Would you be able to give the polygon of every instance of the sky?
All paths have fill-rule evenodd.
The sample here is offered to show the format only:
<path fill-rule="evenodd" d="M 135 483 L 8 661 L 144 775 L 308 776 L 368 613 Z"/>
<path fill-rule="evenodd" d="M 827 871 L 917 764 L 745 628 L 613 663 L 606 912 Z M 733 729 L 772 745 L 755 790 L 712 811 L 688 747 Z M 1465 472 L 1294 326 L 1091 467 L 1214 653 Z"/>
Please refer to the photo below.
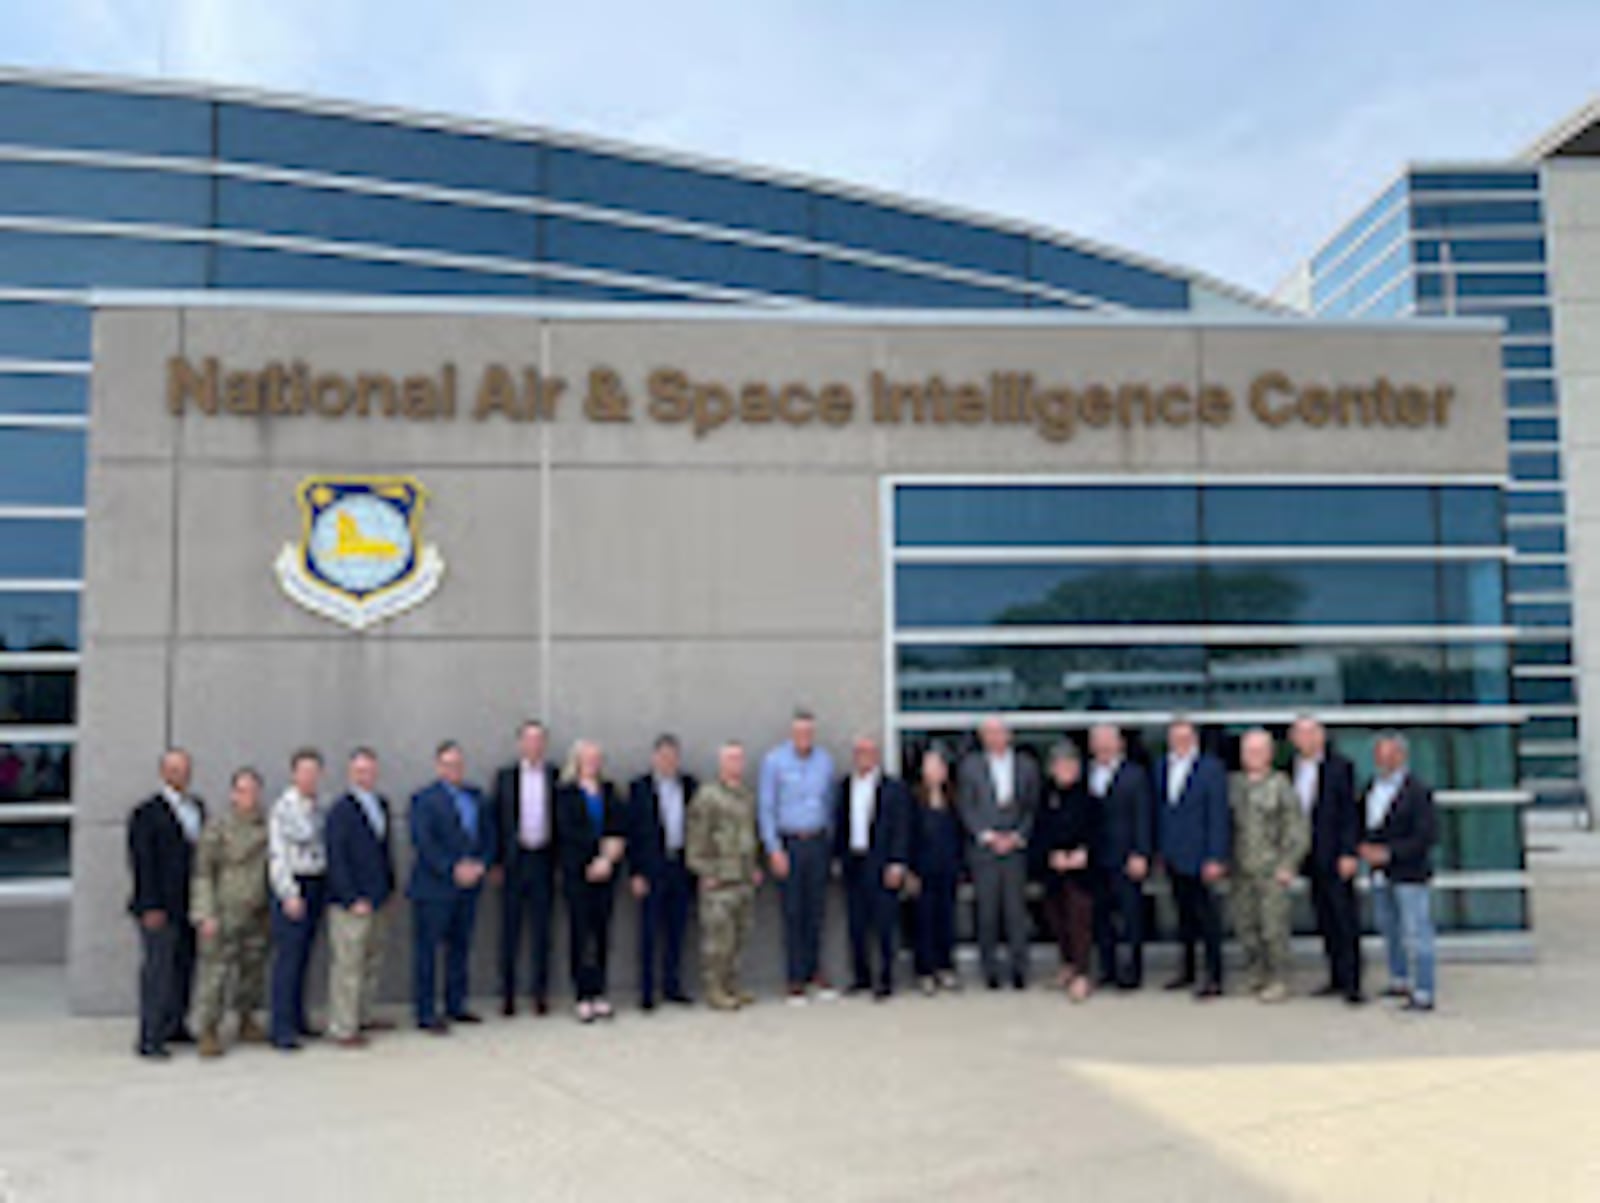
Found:
<path fill-rule="evenodd" d="M 1206 4 L 1158 0 L 1082 3 L 1077 0 L 783 0 L 71 0 L 0 0 L 0 63 L 204 80 L 537 124 L 817 175 L 1032 222 L 1209 273 L 1254 290 L 1268 291 L 1411 160 L 1505 158 L 1600 92 L 1600 4 L 1593 0 L 1340 0 L 1213 0 Z"/>

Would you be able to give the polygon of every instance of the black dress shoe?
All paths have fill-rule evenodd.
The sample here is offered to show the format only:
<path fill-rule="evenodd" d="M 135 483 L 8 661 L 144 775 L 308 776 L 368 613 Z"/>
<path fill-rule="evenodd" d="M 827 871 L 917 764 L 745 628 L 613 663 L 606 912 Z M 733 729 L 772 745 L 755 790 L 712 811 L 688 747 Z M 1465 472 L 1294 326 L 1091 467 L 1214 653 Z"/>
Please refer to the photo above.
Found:
<path fill-rule="evenodd" d="M 640 1001 L 640 1010 L 644 1012 L 653 1012 L 656 1008 L 656 1004 L 654 998 L 650 996 L 643 996 Z"/>
<path fill-rule="evenodd" d="M 998 991 L 1001 987 L 1000 978 L 994 974 L 987 977 L 986 985 L 988 989 L 992 991 Z"/>
<path fill-rule="evenodd" d="M 534 1013 L 538 1016 L 544 1016 L 548 1014 L 549 1009 L 547 1000 L 542 994 L 533 998 L 533 1007 Z"/>
<path fill-rule="evenodd" d="M 163 1046 L 155 1045 L 141 1045 L 136 1051 L 139 1057 L 147 1060 L 164 1061 L 171 1059 L 171 1052 Z"/>
<path fill-rule="evenodd" d="M 881 1002 L 886 1001 L 892 997 L 893 991 L 892 985 L 886 983 L 882 983 L 874 989 L 873 994 L 875 1001 Z"/>
<path fill-rule="evenodd" d="M 1195 990 L 1194 995 L 1195 999 L 1201 1001 L 1222 997 L 1224 992 L 1220 982 L 1208 982 Z"/>
<path fill-rule="evenodd" d="M 1128 992 L 1136 991 L 1140 989 L 1142 985 L 1141 979 L 1130 975 L 1119 978 L 1116 983 L 1116 987 L 1119 991 Z"/>
<path fill-rule="evenodd" d="M 1012 978 L 1012 988 L 1017 991 L 1022 991 L 1027 989 L 1027 983 L 1026 976 L 1021 973 L 1015 973 Z"/>
<path fill-rule="evenodd" d="M 482 1017 L 471 1011 L 463 1011 L 450 1016 L 450 1022 L 471 1025 L 475 1025 L 483 1023 Z"/>
<path fill-rule="evenodd" d="M 429 1022 L 419 1022 L 417 1026 L 419 1030 L 434 1036 L 446 1036 L 450 1034 L 450 1025 L 446 1020 L 436 1019 Z"/>
<path fill-rule="evenodd" d="M 168 1037 L 167 1044 L 192 1045 L 197 1043 L 196 1038 L 187 1026 L 181 1026 L 175 1033 Z"/>
<path fill-rule="evenodd" d="M 1114 988 L 1117 984 L 1117 979 L 1115 975 L 1111 973 L 1101 973 L 1096 980 L 1098 987 L 1104 989 Z"/>
<path fill-rule="evenodd" d="M 502 1016 L 509 1018 L 514 1016 L 517 1010 L 516 1001 L 512 998 L 506 998 L 502 1000 L 501 1011 Z"/>
<path fill-rule="evenodd" d="M 682 1006 L 692 1006 L 694 1002 L 693 998 L 682 990 L 668 992 L 665 996 L 665 1001 L 672 1004 Z"/>
<path fill-rule="evenodd" d="M 1366 1004 L 1368 1000 L 1367 996 L 1360 990 L 1354 990 L 1344 994 L 1344 1000 L 1347 1006 L 1354 1007 L 1358 1007 Z"/>
<path fill-rule="evenodd" d="M 280 1052 L 289 1053 L 301 1051 L 303 1047 L 299 1040 L 274 1040 L 271 1047 Z"/>
<path fill-rule="evenodd" d="M 1163 987 L 1164 991 L 1174 992 L 1192 988 L 1195 984 L 1195 978 L 1191 975 L 1184 974 L 1169 980 Z"/>

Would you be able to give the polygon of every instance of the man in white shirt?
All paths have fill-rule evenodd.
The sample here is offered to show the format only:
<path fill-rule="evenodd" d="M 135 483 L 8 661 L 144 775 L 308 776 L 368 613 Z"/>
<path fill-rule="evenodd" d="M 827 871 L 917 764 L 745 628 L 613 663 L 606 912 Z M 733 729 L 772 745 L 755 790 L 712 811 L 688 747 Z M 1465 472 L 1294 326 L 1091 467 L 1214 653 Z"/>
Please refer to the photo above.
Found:
<path fill-rule="evenodd" d="M 661 734 L 653 744 L 650 771 L 635 779 L 629 789 L 627 859 L 632 892 L 638 903 L 641 1010 L 654 1011 L 658 978 L 666 1001 L 685 1006 L 693 1002 L 682 983 L 681 964 L 690 906 L 697 888 L 685 860 L 688 807 L 699 785 L 694 777 L 683 773 L 681 743 L 673 734 Z"/>
<path fill-rule="evenodd" d="M 492 876 L 503 884 L 500 953 L 500 975 L 503 1015 L 516 1015 L 517 982 L 524 927 L 529 932 L 530 958 L 529 991 L 534 1015 L 548 1014 L 548 981 L 556 847 L 554 839 L 554 798 L 557 770 L 547 762 L 548 732 L 542 721 L 528 720 L 518 729 L 518 758 L 497 771 L 492 800 L 499 828 L 499 861 Z"/>
<path fill-rule="evenodd" d="M 881 1002 L 892 994 L 899 897 L 910 860 L 911 799 L 902 782 L 883 775 L 880 746 L 871 736 L 859 736 L 852 745 L 852 772 L 839 782 L 835 795 L 834 850 L 846 891 L 853 976 L 849 992 L 855 996 L 870 990 Z M 872 959 L 874 945 L 878 963 L 874 974 Z"/>

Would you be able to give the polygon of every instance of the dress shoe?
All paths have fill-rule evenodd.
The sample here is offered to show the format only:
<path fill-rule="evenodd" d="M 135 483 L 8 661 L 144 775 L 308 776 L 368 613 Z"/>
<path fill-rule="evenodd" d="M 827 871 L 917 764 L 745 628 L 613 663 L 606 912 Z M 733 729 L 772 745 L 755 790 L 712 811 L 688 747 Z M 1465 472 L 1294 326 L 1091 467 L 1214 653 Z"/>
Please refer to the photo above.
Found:
<path fill-rule="evenodd" d="M 516 1014 L 517 1008 L 514 998 L 506 998 L 502 1000 L 501 1009 L 502 1016 L 508 1018 L 512 1017 Z"/>
<path fill-rule="evenodd" d="M 656 1009 L 656 1004 L 653 998 L 647 996 L 640 999 L 640 1010 L 647 1013 L 652 1012 Z"/>
<path fill-rule="evenodd" d="M 1426 1000 L 1411 996 L 1405 1003 L 1401 1009 L 1410 1012 L 1432 1012 L 1435 1004 L 1430 1000 Z"/>
<path fill-rule="evenodd" d="M 1141 990 L 1142 983 L 1142 979 L 1130 975 L 1119 978 L 1116 983 L 1116 989 L 1123 992 L 1131 992 Z"/>
<path fill-rule="evenodd" d="M 171 1052 L 163 1046 L 155 1045 L 144 1045 L 137 1048 L 137 1056 L 143 1059 L 157 1061 L 171 1060 Z"/>
<path fill-rule="evenodd" d="M 880 1002 L 886 1001 L 892 997 L 893 993 L 893 988 L 891 984 L 887 983 L 882 983 L 874 989 L 873 994 L 874 1000 Z"/>
<path fill-rule="evenodd" d="M 1191 975 L 1184 974 L 1174 978 L 1167 982 L 1163 987 L 1164 991 L 1174 992 L 1192 988 L 1195 984 L 1195 978 Z"/>
<path fill-rule="evenodd" d="M 364 1035 L 358 1034 L 336 1037 L 334 1043 L 339 1047 L 345 1049 L 362 1049 L 368 1047 L 370 1042 Z"/>
<path fill-rule="evenodd" d="M 1354 1007 L 1364 1006 L 1368 1001 L 1368 997 L 1364 993 L 1358 990 L 1348 992 L 1344 996 L 1344 1000 L 1347 1006 Z"/>
<path fill-rule="evenodd" d="M 1015 991 L 1023 991 L 1027 989 L 1027 982 L 1026 975 L 1019 972 L 1013 974 L 1011 983 L 1012 987 Z"/>
<path fill-rule="evenodd" d="M 1391 984 L 1386 987 L 1382 993 L 1383 997 L 1388 998 L 1409 999 L 1411 995 L 1410 987 L 1404 984 Z"/>
<path fill-rule="evenodd" d="M 308 1025 L 300 1030 L 300 1037 L 305 1040 L 319 1040 L 323 1038 L 325 1034 L 325 1030 L 314 1025 Z"/>
<path fill-rule="evenodd" d="M 694 1000 L 690 995 L 680 990 L 678 991 L 670 991 L 664 996 L 666 1002 L 672 1004 L 680 1006 L 693 1006 Z"/>
<path fill-rule="evenodd" d="M 369 1033 L 383 1033 L 396 1031 L 397 1024 L 392 1020 L 381 1018 L 369 1020 L 361 1025 L 361 1031 Z"/>
<path fill-rule="evenodd" d="M 549 1010 L 548 1001 L 544 996 L 540 995 L 535 997 L 533 1001 L 533 1010 L 535 1015 L 540 1016 L 544 1016 L 548 1014 Z"/>
<path fill-rule="evenodd" d="M 1001 983 L 999 977 L 991 974 L 987 977 L 986 982 L 987 988 L 991 991 L 998 991 L 1001 987 Z"/>
<path fill-rule="evenodd" d="M 1205 983 L 1194 991 L 1194 998 L 1202 1001 L 1222 997 L 1224 993 L 1223 988 L 1220 983 L 1214 981 Z"/>
<path fill-rule="evenodd" d="M 299 1052 L 303 1049 L 303 1045 L 297 1040 L 272 1040 L 272 1047 L 277 1051 L 287 1053 Z"/>
<path fill-rule="evenodd" d="M 484 1022 L 481 1016 L 471 1011 L 464 1011 L 450 1015 L 451 1022 L 472 1025 L 482 1024 Z"/>
<path fill-rule="evenodd" d="M 197 1043 L 196 1037 L 187 1026 L 180 1026 L 178 1030 L 168 1038 L 167 1044 L 192 1045 Z"/>
<path fill-rule="evenodd" d="M 434 1036 L 448 1036 L 450 1032 L 450 1026 L 448 1022 L 442 1019 L 436 1019 L 429 1022 L 417 1024 L 418 1029 Z"/>
<path fill-rule="evenodd" d="M 828 978 L 819 974 L 812 979 L 811 984 L 812 991 L 818 1000 L 824 1002 L 836 1001 L 839 997 L 838 991 L 834 988 Z"/>

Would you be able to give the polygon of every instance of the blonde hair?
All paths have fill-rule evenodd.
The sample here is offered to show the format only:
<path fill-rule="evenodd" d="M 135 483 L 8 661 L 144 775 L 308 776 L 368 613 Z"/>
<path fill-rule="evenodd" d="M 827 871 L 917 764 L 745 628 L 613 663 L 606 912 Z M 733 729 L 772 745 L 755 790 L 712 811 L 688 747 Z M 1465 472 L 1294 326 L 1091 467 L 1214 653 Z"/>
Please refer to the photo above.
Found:
<path fill-rule="evenodd" d="M 559 779 L 562 784 L 573 784 L 579 781 L 581 756 L 584 749 L 592 747 L 599 754 L 601 746 L 594 740 L 581 738 L 574 741 L 569 750 Z"/>

